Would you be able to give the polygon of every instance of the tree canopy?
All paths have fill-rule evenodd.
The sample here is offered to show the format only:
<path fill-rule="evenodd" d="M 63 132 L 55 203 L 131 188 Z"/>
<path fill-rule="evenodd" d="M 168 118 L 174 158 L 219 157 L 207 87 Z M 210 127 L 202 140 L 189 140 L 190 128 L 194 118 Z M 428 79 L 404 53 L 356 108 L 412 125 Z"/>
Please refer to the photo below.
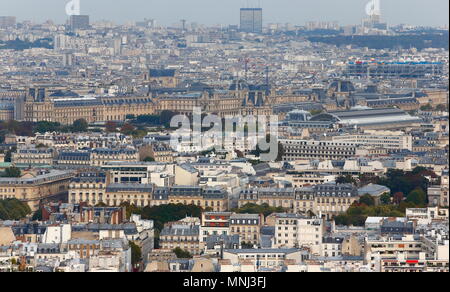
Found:
<path fill-rule="evenodd" d="M 21 176 L 21 170 L 19 168 L 15 167 L 8 167 L 10 168 L 6 168 L 4 172 L 1 175 L 1 177 L 10 178 L 20 178 Z"/>
<path fill-rule="evenodd" d="M 86 120 L 82 119 L 75 120 L 72 126 L 72 131 L 75 132 L 86 132 L 88 128 L 88 124 Z"/>
<path fill-rule="evenodd" d="M 16 199 L 7 199 L 5 200 L 0 200 L 0 220 L 19 220 L 24 218 L 28 215 L 31 214 L 31 210 L 29 206 L 26 204 Z"/>
<path fill-rule="evenodd" d="M 190 259 L 194 257 L 189 253 L 190 252 L 184 250 L 179 247 L 178 247 L 173 250 L 173 251 L 176 255 L 178 259 Z"/>
<path fill-rule="evenodd" d="M 260 205 L 252 204 L 247 204 L 243 206 L 240 208 L 232 210 L 234 212 L 242 214 L 262 214 L 266 217 L 274 213 L 282 213 L 287 212 L 287 210 L 281 207 L 272 207 L 265 203 L 265 204 Z"/>
<path fill-rule="evenodd" d="M 371 195 L 367 194 L 365 195 L 364 195 L 360 198 L 359 202 L 361 203 L 359 204 L 363 204 L 370 207 L 371 206 L 375 206 L 375 200 Z"/>

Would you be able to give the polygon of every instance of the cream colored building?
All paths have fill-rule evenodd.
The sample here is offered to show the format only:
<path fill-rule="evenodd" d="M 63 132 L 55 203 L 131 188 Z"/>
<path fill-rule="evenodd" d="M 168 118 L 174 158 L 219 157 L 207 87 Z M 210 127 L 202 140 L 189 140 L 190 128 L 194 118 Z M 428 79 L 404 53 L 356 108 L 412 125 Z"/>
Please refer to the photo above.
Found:
<path fill-rule="evenodd" d="M 322 242 L 325 230 L 325 226 L 322 219 L 308 218 L 293 214 L 277 214 L 276 219 L 275 230 L 274 247 L 279 248 L 309 248 L 313 254 L 320 255 Z"/>
<path fill-rule="evenodd" d="M 383 131 L 369 130 L 365 130 L 364 133 L 356 134 L 346 134 L 332 137 L 332 142 L 343 142 L 356 144 L 366 146 L 372 148 L 376 148 L 396 150 L 404 150 L 404 149 L 412 151 L 413 143 L 411 134 L 406 134 L 403 132 Z"/>
<path fill-rule="evenodd" d="M 48 172 L 44 172 L 33 175 L 34 174 L 28 174 L 20 178 L 0 178 L 0 200 L 3 199 L 14 198 L 19 200 L 28 204 L 32 211 L 38 210 L 40 201 L 50 197 L 67 193 L 69 189 L 70 180 L 76 175 L 73 172 L 67 171 L 52 170 Z"/>
<path fill-rule="evenodd" d="M 240 235 L 240 240 L 242 244 L 244 243 L 256 246 L 260 244 L 260 229 L 263 223 L 262 215 L 252 214 L 234 214 L 230 216 L 230 235 Z"/>
<path fill-rule="evenodd" d="M 175 165 L 175 185 L 182 186 L 198 186 L 199 182 L 199 171 L 195 168 L 188 164 L 183 164 L 179 165 Z"/>

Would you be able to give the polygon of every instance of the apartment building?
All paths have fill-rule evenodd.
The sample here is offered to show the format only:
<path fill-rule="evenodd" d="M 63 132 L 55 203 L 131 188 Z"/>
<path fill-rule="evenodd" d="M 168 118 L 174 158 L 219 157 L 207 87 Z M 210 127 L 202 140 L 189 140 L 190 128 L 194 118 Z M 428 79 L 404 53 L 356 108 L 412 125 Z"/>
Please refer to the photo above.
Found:
<path fill-rule="evenodd" d="M 56 160 L 56 164 L 61 166 L 82 167 L 89 167 L 91 164 L 91 153 L 86 151 L 87 152 L 73 151 L 61 151 L 57 157 Z"/>
<path fill-rule="evenodd" d="M 149 153 L 151 158 L 152 158 L 157 162 L 169 163 L 173 163 L 175 154 L 171 148 L 167 144 L 159 143 L 158 144 L 154 144 L 150 145 L 150 149 Z"/>
<path fill-rule="evenodd" d="M 248 263 L 253 269 L 249 271 L 257 272 L 260 269 L 281 268 L 287 260 L 292 260 L 296 265 L 301 263 L 308 258 L 303 251 L 296 249 L 239 249 L 235 250 L 225 250 L 223 254 L 223 259 L 229 261 L 229 269 L 225 270 L 226 267 L 221 265 L 220 272 L 236 272 L 232 267 L 238 267 Z M 240 269 L 237 271 L 244 271 L 246 270 Z"/>
<path fill-rule="evenodd" d="M 39 208 L 39 204 L 41 200 L 54 196 L 66 194 L 68 192 L 71 179 L 76 175 L 70 171 L 50 170 L 52 171 L 41 171 L 33 175 L 28 175 L 21 178 L 0 178 L 0 199 L 14 198 L 28 204 L 32 211 L 37 211 Z"/>
<path fill-rule="evenodd" d="M 189 164 L 182 164 L 180 165 L 175 165 L 175 185 L 188 186 L 197 186 L 199 182 L 199 171 L 195 168 Z"/>
<path fill-rule="evenodd" d="M 322 219 L 305 217 L 295 214 L 277 214 L 276 218 L 275 231 L 274 247 L 279 248 L 308 248 L 313 254 L 320 255 L 321 253 L 321 246 L 324 233 L 324 223 Z"/>
<path fill-rule="evenodd" d="M 204 248 L 204 243 L 200 241 L 200 225 L 188 224 L 175 223 L 166 225 L 160 234 L 160 248 L 168 250 L 172 250 L 176 248 L 180 248 L 183 250 L 187 251 L 193 255 L 200 255 Z"/>
<path fill-rule="evenodd" d="M 254 245 L 258 245 L 260 242 L 260 229 L 263 223 L 263 216 L 255 214 L 234 214 L 230 216 L 230 235 L 239 235 L 241 240 L 242 244 Z"/>
<path fill-rule="evenodd" d="M 224 212 L 228 210 L 228 193 L 224 190 L 220 188 L 206 188 L 186 186 L 174 186 L 170 188 L 162 188 L 162 190 L 165 190 L 167 195 L 166 199 L 168 204 L 183 204 L 188 205 L 192 204 L 207 210 L 219 212 Z M 157 193 L 154 194 L 157 196 Z"/>
<path fill-rule="evenodd" d="M 292 213 L 306 213 L 311 212 L 324 215 L 330 218 L 341 213 L 346 212 L 349 207 L 355 202 L 359 200 L 358 189 L 352 185 L 348 184 L 336 184 L 334 181 L 329 183 L 316 185 L 312 187 L 276 189 L 278 188 L 252 188 L 243 190 L 240 192 L 238 204 L 240 208 L 248 204 L 256 204 L 258 205 L 267 204 L 272 207 L 281 207 Z"/>
<path fill-rule="evenodd" d="M 340 237 L 324 237 L 322 241 L 321 256 L 326 257 L 332 258 L 333 257 L 338 257 L 342 256 L 342 248 L 343 246 L 344 238 Z"/>
<path fill-rule="evenodd" d="M 446 235 L 442 235 L 436 229 L 424 235 L 412 235 L 389 237 L 365 238 L 365 257 L 372 269 L 379 272 L 415 272 L 448 270 L 449 251 L 448 246 L 448 230 Z"/>
<path fill-rule="evenodd" d="M 399 254 L 403 254 L 407 258 L 419 258 L 420 253 L 423 251 L 419 236 L 409 235 L 404 236 L 380 237 L 371 238 L 367 237 L 364 244 L 365 248 L 364 252 L 365 254 L 366 260 L 370 263 L 372 268 L 375 269 L 380 260 L 396 260 Z"/>
<path fill-rule="evenodd" d="M 238 206 L 242 207 L 248 204 L 252 204 L 261 205 L 266 204 L 272 207 L 281 207 L 291 212 L 303 211 L 305 212 L 314 210 L 314 192 L 312 188 L 308 188 L 251 188 L 240 191 Z"/>
<path fill-rule="evenodd" d="M 82 172 L 72 179 L 69 186 L 68 197 L 68 202 L 74 204 L 83 202 L 91 205 L 95 205 L 101 203 L 108 205 L 112 205 L 110 200 L 106 199 L 106 176 L 104 173 L 100 173 Z"/>
<path fill-rule="evenodd" d="M 139 161 L 139 152 L 135 149 L 128 148 L 120 149 L 97 148 L 92 150 L 91 155 L 91 166 L 102 166 L 109 162 L 120 161 L 131 162 L 135 162 Z"/>
<path fill-rule="evenodd" d="M 294 188 L 299 188 L 321 184 L 332 182 L 336 180 L 336 176 L 331 174 L 325 173 L 317 173 L 319 172 L 314 173 L 298 172 L 293 171 L 287 173 L 285 179 L 286 179 L 291 182 Z"/>
<path fill-rule="evenodd" d="M 283 161 L 293 161 L 305 159 L 332 160 L 340 160 L 350 158 L 356 155 L 356 152 L 358 145 L 353 143 L 339 142 L 304 140 L 280 140 L 284 150 Z"/>
<path fill-rule="evenodd" d="M 344 134 L 337 136 L 332 137 L 332 142 L 340 142 L 351 143 L 366 146 L 372 148 L 379 148 L 393 150 L 408 150 L 412 151 L 413 143 L 412 136 L 403 132 L 399 131 L 395 132 L 391 131 L 386 131 L 366 130 L 362 133 L 356 134 Z"/>
<path fill-rule="evenodd" d="M 434 222 L 448 222 L 449 218 L 449 210 L 447 209 L 436 207 L 430 207 L 426 208 L 406 208 L 406 217 L 409 221 L 413 221 L 417 223 L 417 225 L 428 225 Z"/>
<path fill-rule="evenodd" d="M 143 207 L 151 205 L 153 194 L 153 185 L 143 184 L 109 184 L 106 188 L 106 192 L 104 200 L 108 206 L 119 206 L 124 203 L 128 203 L 135 206 L 139 207 Z"/>
<path fill-rule="evenodd" d="M 143 162 L 135 162 L 116 161 L 105 163 L 101 168 L 106 171 L 110 182 L 115 183 L 131 183 L 154 184 L 159 187 L 168 187 L 174 185 L 174 165 L 161 163 Z"/>
<path fill-rule="evenodd" d="M 440 207 L 448 207 L 449 205 L 449 174 L 448 170 L 444 170 L 442 173 L 441 180 L 441 185 L 431 186 L 428 189 L 428 193 L 429 205 L 433 207 L 437 206 Z"/>
<path fill-rule="evenodd" d="M 329 219 L 336 215 L 340 214 L 347 211 L 353 203 L 359 200 L 359 196 L 358 191 L 356 187 L 350 184 L 342 184 L 330 183 L 326 184 L 318 185 L 314 187 L 315 193 L 315 205 L 317 214 L 321 214 L 327 216 Z"/>
<path fill-rule="evenodd" d="M 16 165 L 36 166 L 43 165 L 53 165 L 56 154 L 54 150 L 50 148 L 25 148 L 21 149 L 18 149 L 16 152 L 12 153 L 12 162 Z"/>
<path fill-rule="evenodd" d="M 230 234 L 230 218 L 233 214 L 230 212 L 203 212 L 202 217 L 200 231 L 200 241 L 205 242 L 209 236 L 219 236 L 223 235 L 226 236 Z"/>

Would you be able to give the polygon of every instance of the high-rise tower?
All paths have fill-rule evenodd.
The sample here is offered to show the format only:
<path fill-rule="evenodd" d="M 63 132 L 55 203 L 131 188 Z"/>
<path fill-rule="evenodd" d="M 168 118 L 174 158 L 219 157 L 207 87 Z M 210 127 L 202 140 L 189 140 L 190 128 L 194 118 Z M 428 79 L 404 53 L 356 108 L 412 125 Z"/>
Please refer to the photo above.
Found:
<path fill-rule="evenodd" d="M 262 33 L 263 23 L 263 15 L 262 8 L 242 8 L 240 11 L 240 29 L 242 32 L 255 33 Z"/>

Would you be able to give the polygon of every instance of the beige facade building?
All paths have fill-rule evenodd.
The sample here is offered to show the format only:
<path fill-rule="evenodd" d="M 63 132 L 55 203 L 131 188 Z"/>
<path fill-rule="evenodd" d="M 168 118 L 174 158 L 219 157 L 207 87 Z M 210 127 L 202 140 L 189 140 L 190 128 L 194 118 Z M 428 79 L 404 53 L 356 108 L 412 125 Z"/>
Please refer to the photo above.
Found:
<path fill-rule="evenodd" d="M 320 255 L 321 253 L 321 245 L 325 230 L 325 226 L 322 219 L 307 218 L 296 214 L 277 214 L 276 218 L 274 246 L 276 248 L 309 248 L 313 254 Z"/>
<path fill-rule="evenodd" d="M 334 142 L 343 142 L 361 145 L 377 149 L 377 148 L 395 150 L 402 150 L 404 149 L 412 151 L 413 145 L 412 136 L 403 132 L 381 131 L 371 130 L 367 130 L 360 134 L 346 134 L 333 137 L 332 140 Z"/>
<path fill-rule="evenodd" d="M 40 201 L 47 198 L 58 195 L 62 195 L 68 192 L 70 181 L 76 175 L 72 172 L 66 171 L 53 170 L 46 172 L 42 172 L 35 175 L 28 174 L 20 178 L 0 178 L 0 200 L 3 199 L 14 198 L 28 204 L 32 211 L 38 210 Z"/>
<path fill-rule="evenodd" d="M 357 144 L 342 142 L 316 141 L 309 140 L 280 140 L 284 150 L 283 161 L 293 161 L 305 159 L 335 160 L 350 158 L 355 156 L 357 148 Z"/>
<path fill-rule="evenodd" d="M 12 153 L 12 162 L 16 165 L 25 165 L 29 166 L 44 165 L 53 165 L 55 157 L 55 152 L 53 149 L 45 148 L 25 148 L 21 149 L 18 149 L 16 152 Z"/>
<path fill-rule="evenodd" d="M 242 244 L 257 245 L 260 243 L 260 229 L 263 223 L 263 219 L 262 215 L 252 214 L 234 214 L 230 216 L 230 235 L 239 235 Z"/>
<path fill-rule="evenodd" d="M 160 246 L 162 249 L 171 250 L 178 248 L 188 252 L 193 255 L 200 255 L 204 248 L 204 243 L 200 241 L 200 230 L 199 225 L 180 223 L 182 222 L 176 222 L 171 224 L 167 224 L 161 232 L 160 237 Z"/>

